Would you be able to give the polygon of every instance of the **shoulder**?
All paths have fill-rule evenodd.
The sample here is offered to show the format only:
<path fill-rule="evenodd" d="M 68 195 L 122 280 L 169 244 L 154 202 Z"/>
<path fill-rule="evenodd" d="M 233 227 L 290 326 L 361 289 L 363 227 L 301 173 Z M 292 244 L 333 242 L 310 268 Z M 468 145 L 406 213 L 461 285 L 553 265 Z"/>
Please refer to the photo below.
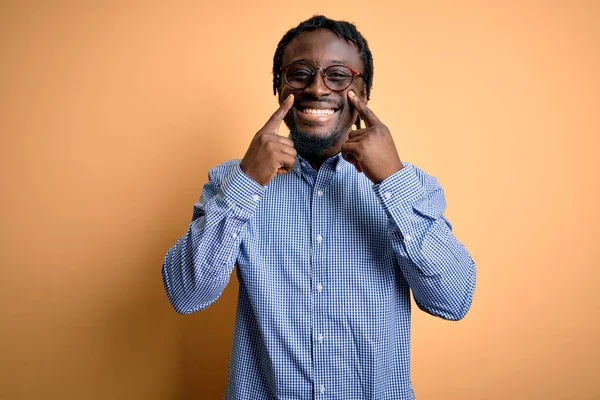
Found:
<path fill-rule="evenodd" d="M 237 168 L 239 167 L 241 160 L 239 159 L 232 159 L 234 160 L 229 160 L 222 163 L 210 169 L 208 174 L 209 176 L 209 180 L 215 182 L 221 182 L 228 176 Z"/>
<path fill-rule="evenodd" d="M 424 187 L 437 186 L 438 184 L 437 179 L 433 176 L 429 174 L 422 169 L 411 163 L 407 162 L 403 162 L 403 168 L 400 172 L 407 178 L 416 180 Z"/>

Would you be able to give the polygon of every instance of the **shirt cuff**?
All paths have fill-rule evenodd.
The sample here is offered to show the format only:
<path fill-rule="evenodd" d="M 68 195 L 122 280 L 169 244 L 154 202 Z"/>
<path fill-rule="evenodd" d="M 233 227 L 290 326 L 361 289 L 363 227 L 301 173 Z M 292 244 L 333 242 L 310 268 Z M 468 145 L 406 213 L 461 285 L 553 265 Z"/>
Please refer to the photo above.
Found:
<path fill-rule="evenodd" d="M 224 181 L 221 187 L 222 192 L 226 201 L 229 201 L 241 209 L 247 212 L 253 212 L 264 195 L 266 188 L 261 185 L 246 175 L 241 169 L 239 163 Z"/>
<path fill-rule="evenodd" d="M 389 213 L 392 210 L 399 208 L 408 209 L 412 209 L 415 203 L 425 195 L 425 183 L 417 176 L 415 167 L 411 164 L 406 163 L 403 168 L 380 183 L 373 185 L 373 189 L 380 201 L 385 211 Z"/>

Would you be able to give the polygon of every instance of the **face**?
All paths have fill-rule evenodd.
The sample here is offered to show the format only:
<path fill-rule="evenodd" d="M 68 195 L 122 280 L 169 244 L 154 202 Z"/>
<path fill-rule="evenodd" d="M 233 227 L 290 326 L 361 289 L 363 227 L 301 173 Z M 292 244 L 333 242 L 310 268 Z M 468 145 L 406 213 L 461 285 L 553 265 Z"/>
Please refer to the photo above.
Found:
<path fill-rule="evenodd" d="M 366 91 L 363 79 L 355 76 L 350 87 L 342 91 L 333 91 L 326 86 L 319 69 L 308 87 L 304 89 L 295 89 L 289 86 L 283 77 L 279 92 L 279 99 L 280 103 L 290 94 L 294 94 L 295 100 L 294 105 L 284 120 L 290 129 L 291 137 L 299 153 L 304 156 L 320 156 L 334 150 L 332 155 L 337 153 L 336 148 L 341 146 L 357 117 L 357 113 L 351 105 L 347 96 L 348 91 L 352 90 L 364 100 Z M 284 51 L 282 65 L 286 66 L 295 62 L 302 62 L 316 68 L 326 68 L 332 65 L 344 65 L 360 72 L 365 70 L 357 48 L 352 42 L 347 42 L 329 30 L 321 29 L 309 32 L 305 32 L 288 44 Z"/>

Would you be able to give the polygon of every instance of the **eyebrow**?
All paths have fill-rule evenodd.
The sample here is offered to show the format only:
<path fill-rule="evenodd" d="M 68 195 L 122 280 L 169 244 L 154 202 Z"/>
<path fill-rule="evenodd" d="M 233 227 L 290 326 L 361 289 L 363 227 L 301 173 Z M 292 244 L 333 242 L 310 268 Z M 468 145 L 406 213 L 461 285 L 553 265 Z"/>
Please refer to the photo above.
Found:
<path fill-rule="evenodd" d="M 307 63 L 307 64 L 311 65 L 315 64 L 312 61 L 304 58 L 299 58 L 301 59 L 296 59 L 289 62 L 289 64 L 301 62 Z M 332 60 L 325 64 L 334 65 L 345 65 L 347 66 L 349 64 L 345 61 L 339 60 Z"/>

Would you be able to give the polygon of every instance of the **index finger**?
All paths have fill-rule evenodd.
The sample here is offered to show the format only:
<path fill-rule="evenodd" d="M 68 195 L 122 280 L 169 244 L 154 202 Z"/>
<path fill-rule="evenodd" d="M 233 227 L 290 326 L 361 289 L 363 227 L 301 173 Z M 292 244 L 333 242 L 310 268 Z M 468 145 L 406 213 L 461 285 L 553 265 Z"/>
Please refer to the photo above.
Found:
<path fill-rule="evenodd" d="M 365 122 L 368 127 L 381 123 L 379 119 L 375 115 L 367 106 L 353 91 L 348 91 L 348 97 L 350 101 L 358 111 L 360 116 Z"/>
<path fill-rule="evenodd" d="M 266 130 L 278 134 L 279 128 L 283 119 L 288 112 L 291 108 L 294 103 L 294 97 L 291 93 L 281 104 L 279 107 L 272 115 L 264 126 L 262 130 Z"/>

